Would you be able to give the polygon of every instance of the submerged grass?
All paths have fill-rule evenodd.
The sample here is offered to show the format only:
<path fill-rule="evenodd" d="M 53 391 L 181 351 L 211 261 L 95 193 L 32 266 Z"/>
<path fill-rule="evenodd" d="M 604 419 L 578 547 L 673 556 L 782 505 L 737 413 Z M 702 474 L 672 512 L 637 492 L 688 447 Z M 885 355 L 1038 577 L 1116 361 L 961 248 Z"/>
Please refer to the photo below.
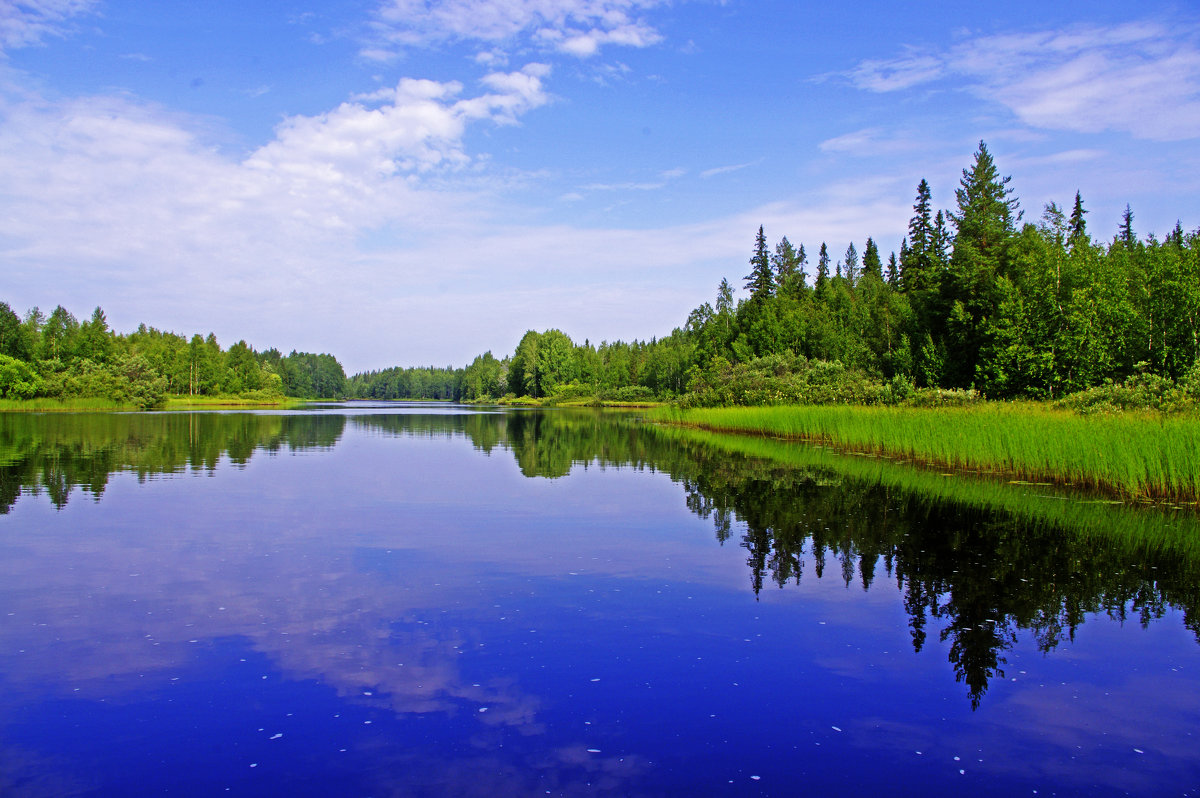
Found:
<path fill-rule="evenodd" d="M 1192 414 L 1167 416 L 1156 412 L 1131 412 L 1107 415 L 1081 415 L 1035 403 L 986 403 L 963 407 L 929 408 L 857 406 L 795 406 L 662 409 L 650 415 L 650 419 L 720 431 L 739 432 L 823 443 L 853 451 L 884 454 L 952 468 L 999 473 L 1026 480 L 1072 484 L 1132 499 L 1167 499 L 1181 503 L 1200 500 L 1200 418 Z"/>

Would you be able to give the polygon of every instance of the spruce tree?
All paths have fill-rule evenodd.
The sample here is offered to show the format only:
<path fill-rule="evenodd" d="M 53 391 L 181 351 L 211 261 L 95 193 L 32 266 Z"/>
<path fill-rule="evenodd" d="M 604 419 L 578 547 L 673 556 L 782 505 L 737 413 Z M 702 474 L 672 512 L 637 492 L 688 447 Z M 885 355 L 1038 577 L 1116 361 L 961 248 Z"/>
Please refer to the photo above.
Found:
<path fill-rule="evenodd" d="M 860 271 L 859 256 L 856 247 L 852 241 L 849 245 L 845 254 L 845 277 L 852 285 L 857 281 Z"/>
<path fill-rule="evenodd" d="M 830 260 L 827 249 L 826 243 L 822 241 L 819 252 L 817 273 L 815 283 L 816 290 L 823 291 L 827 286 L 829 279 L 829 264 Z"/>
<path fill-rule="evenodd" d="M 970 170 L 964 169 L 956 197 L 959 212 L 949 215 L 956 228 L 955 245 L 956 253 L 960 247 L 969 247 L 975 255 L 989 259 L 998 257 L 1000 250 L 1015 233 L 1015 225 L 1021 216 L 1018 200 L 1013 195 L 1013 189 L 1009 187 L 1010 177 L 1001 178 L 986 144 L 981 141 L 975 156 L 975 163 Z"/>
<path fill-rule="evenodd" d="M 1077 191 L 1073 208 L 1068 224 L 1068 243 L 1072 249 L 1086 244 L 1088 240 L 1084 216 L 1087 212 L 1083 207 L 1081 193 Z"/>
<path fill-rule="evenodd" d="M 770 297 L 774 291 L 774 278 L 763 228 L 761 224 L 756 237 L 754 253 L 749 261 L 752 267 L 751 273 L 744 278 L 745 282 L 744 286 L 750 293 L 751 300 L 762 300 Z"/>
<path fill-rule="evenodd" d="M 800 256 L 785 235 L 777 245 L 771 259 L 771 263 L 776 287 L 780 290 L 795 277 L 800 265 Z"/>
<path fill-rule="evenodd" d="M 882 264 L 877 246 L 871 237 L 868 237 L 866 244 L 862 262 L 862 271 L 863 277 L 872 276 L 882 280 Z"/>
<path fill-rule="evenodd" d="M 1133 248 L 1136 240 L 1135 234 L 1132 227 L 1133 215 L 1130 207 L 1127 203 L 1122 219 L 1122 223 L 1119 229 L 1119 238 L 1126 247 Z"/>
<path fill-rule="evenodd" d="M 985 144 L 981 141 L 972 168 L 963 172 L 960 187 L 956 192 L 958 211 L 949 215 L 957 230 L 949 269 L 944 273 L 941 288 L 942 317 L 946 319 L 944 342 L 949 356 L 945 363 L 945 378 L 949 387 L 967 387 L 973 383 L 988 328 L 988 319 L 994 317 L 1001 299 L 998 280 L 1007 270 L 1008 249 L 1015 236 L 1015 224 L 1020 218 L 1019 204 L 1008 184 L 1011 178 L 1001 177 Z"/>

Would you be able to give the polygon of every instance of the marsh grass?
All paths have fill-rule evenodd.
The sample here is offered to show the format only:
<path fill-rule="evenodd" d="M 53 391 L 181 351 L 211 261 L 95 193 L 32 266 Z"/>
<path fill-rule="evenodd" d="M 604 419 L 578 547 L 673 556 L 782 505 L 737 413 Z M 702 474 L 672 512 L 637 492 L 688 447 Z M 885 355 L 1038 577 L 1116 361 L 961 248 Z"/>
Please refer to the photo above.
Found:
<path fill-rule="evenodd" d="M 1074 485 L 1101 491 L 1127 499 L 1165 499 L 1178 502 L 1197 502 L 1200 467 L 1200 418 L 1193 414 L 1165 415 L 1153 411 L 1083 415 L 1034 403 L 984 403 L 972 406 L 937 408 L 838 406 L 797 406 L 661 409 L 649 415 L 655 420 L 718 431 L 737 432 L 820 443 L 855 452 L 886 455 L 944 467 L 1007 475 L 1014 479 Z"/>
<path fill-rule="evenodd" d="M 232 407 L 255 407 L 288 408 L 299 406 L 305 404 L 307 400 L 296 399 L 277 396 L 270 397 L 242 396 L 235 395 L 195 396 L 180 395 L 168 397 L 164 409 L 171 410 L 181 410 Z"/>
<path fill-rule="evenodd" d="M 0 399 L 0 412 L 86 412 L 109 411 L 133 411 L 139 409 L 132 403 L 121 403 L 108 398 L 90 397 L 76 397 L 68 399 L 50 398 L 42 398 L 29 399 Z"/>
<path fill-rule="evenodd" d="M 1003 512 L 1033 523 L 1053 525 L 1105 545 L 1116 543 L 1132 553 L 1170 552 L 1190 560 L 1200 558 L 1200 519 L 1191 506 L 1131 503 L 1103 499 L 1095 495 L 1056 486 L 1014 481 L 995 475 L 978 478 L 946 474 L 943 469 L 914 466 L 913 462 L 880 455 L 855 455 L 817 445 L 799 446 L 786 440 L 706 431 L 694 428 L 678 427 L 664 429 L 664 434 L 746 456 L 766 459 L 787 466 L 833 474 L 838 477 L 879 485 L 968 506 Z"/>

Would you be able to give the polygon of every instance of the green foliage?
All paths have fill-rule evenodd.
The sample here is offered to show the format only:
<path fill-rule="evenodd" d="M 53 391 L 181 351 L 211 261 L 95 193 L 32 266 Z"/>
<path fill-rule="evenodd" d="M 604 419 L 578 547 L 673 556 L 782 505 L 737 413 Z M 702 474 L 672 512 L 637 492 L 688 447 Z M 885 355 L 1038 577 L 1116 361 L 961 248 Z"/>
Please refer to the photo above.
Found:
<path fill-rule="evenodd" d="M 682 407 L 708 407 L 736 405 L 815 404 L 876 404 L 886 401 L 889 395 L 887 388 L 861 372 L 847 368 L 839 362 L 814 361 L 789 353 L 785 353 L 733 363 L 721 357 L 715 358 L 705 368 L 694 371 L 688 387 L 688 394 L 679 401 Z"/>
<path fill-rule="evenodd" d="M 0 352 L 7 360 L 0 362 L 0 396 L 11 398 L 47 397 L 71 401 L 80 398 L 103 399 L 124 407 L 153 408 L 162 406 L 168 393 L 193 396 L 242 395 L 261 401 L 277 400 L 284 395 L 311 397 L 339 397 L 345 395 L 345 376 L 340 364 L 330 354 L 314 355 L 294 352 L 284 359 L 275 349 L 259 354 L 243 340 L 223 352 L 214 335 L 186 337 L 141 325 L 135 332 L 120 336 L 109 328 L 103 309 L 97 307 L 87 321 L 80 325 L 71 313 L 59 305 L 47 318 L 35 307 L 20 322 L 5 302 L 0 302 L 0 348 L 24 354 L 24 358 Z"/>
<path fill-rule="evenodd" d="M 27 363 L 4 354 L 0 354 L 0 397 L 11 399 L 30 399 L 42 393 L 44 385 L 42 378 Z"/>
<path fill-rule="evenodd" d="M 1054 403 L 1058 407 L 1084 414 L 1120 412 L 1134 410 L 1156 410 L 1162 412 L 1195 411 L 1200 408 L 1200 368 L 1194 368 L 1179 384 L 1165 377 L 1152 374 L 1139 374 L 1121 383 L 1111 382 L 1069 395 Z"/>

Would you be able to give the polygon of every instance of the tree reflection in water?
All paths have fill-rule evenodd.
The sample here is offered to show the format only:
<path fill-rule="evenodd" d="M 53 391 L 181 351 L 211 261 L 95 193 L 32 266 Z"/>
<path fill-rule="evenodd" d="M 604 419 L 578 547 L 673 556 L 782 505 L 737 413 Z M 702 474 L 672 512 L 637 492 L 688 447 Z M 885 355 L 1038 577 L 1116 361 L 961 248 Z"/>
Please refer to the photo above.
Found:
<path fill-rule="evenodd" d="M 921 652 L 934 628 L 973 707 L 978 707 L 993 677 L 1003 677 L 1006 656 L 1022 633 L 1032 635 L 1045 653 L 1072 639 L 1080 625 L 1094 612 L 1147 625 L 1173 607 L 1182 611 L 1187 627 L 1200 637 L 1200 585 L 1199 526 L 1192 512 L 1110 505 L 987 480 L 955 478 L 885 461 L 842 456 L 810 447 L 660 428 L 639 422 L 633 415 L 563 410 L 467 413 L 319 413 L 284 415 L 243 413 L 0 415 L 0 513 L 7 512 L 24 493 L 45 494 L 56 508 L 64 507 L 76 488 L 99 501 L 114 472 L 133 472 L 141 479 L 188 470 L 213 470 L 223 461 L 242 467 L 257 453 L 334 448 L 348 423 L 386 436 L 465 436 L 481 453 L 511 452 L 525 477 L 563 479 L 576 467 L 633 468 L 664 472 L 682 486 L 689 511 L 712 522 L 721 545 L 734 541 L 744 549 L 753 592 L 800 583 L 808 569 L 816 579 L 835 578 L 868 591 L 879 578 L 893 580 L 902 593 L 913 649 Z"/>

